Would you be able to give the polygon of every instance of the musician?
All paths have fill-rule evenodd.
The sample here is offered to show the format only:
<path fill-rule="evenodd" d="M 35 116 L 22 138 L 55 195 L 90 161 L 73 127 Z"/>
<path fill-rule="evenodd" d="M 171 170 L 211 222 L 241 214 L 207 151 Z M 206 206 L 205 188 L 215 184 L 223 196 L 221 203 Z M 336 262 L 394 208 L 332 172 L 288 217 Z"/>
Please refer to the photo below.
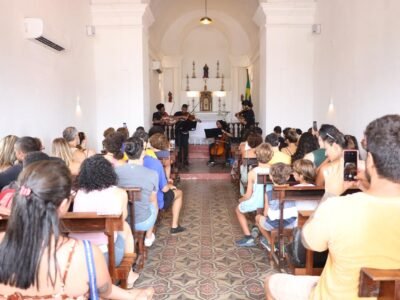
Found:
<path fill-rule="evenodd" d="M 197 121 L 188 111 L 188 104 L 183 104 L 180 111 L 176 112 L 174 115 L 175 120 L 177 121 L 175 127 L 175 144 L 178 149 L 178 159 L 177 161 L 180 166 L 188 167 L 189 163 L 188 161 L 189 143 L 189 131 L 191 126 L 190 122 Z"/>
<path fill-rule="evenodd" d="M 165 129 L 165 126 L 169 124 L 169 116 L 167 112 L 166 113 L 164 104 L 160 103 L 156 105 L 157 112 L 153 113 L 153 116 L 152 121 L 154 126 L 159 126 Z"/>
<path fill-rule="evenodd" d="M 253 105 L 250 100 L 245 100 L 243 101 L 242 102 L 242 111 L 239 112 L 235 114 L 235 117 L 239 119 L 240 123 L 242 123 L 243 124 L 245 129 L 250 129 L 254 127 L 255 125 L 255 115 L 253 110 L 252 109 Z"/>
<path fill-rule="evenodd" d="M 230 133 L 229 126 L 226 122 L 222 120 L 217 120 L 216 123 L 217 128 L 221 129 L 221 135 L 217 138 L 216 138 L 214 142 L 209 145 L 209 154 L 210 158 L 208 162 L 208 166 L 213 166 L 215 163 L 215 159 L 214 161 L 216 151 L 218 151 L 217 147 L 223 147 L 226 164 L 229 164 L 229 160 L 231 155 L 231 149 L 230 138 L 234 136 Z"/>

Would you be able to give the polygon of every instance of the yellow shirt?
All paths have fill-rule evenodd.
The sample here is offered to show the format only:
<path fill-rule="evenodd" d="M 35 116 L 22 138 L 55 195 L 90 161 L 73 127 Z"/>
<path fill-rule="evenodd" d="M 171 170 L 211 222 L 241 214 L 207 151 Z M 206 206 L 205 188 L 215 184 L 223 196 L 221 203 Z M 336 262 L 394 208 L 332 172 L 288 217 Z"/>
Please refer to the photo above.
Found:
<path fill-rule="evenodd" d="M 329 253 L 327 261 L 318 283 L 311 294 L 310 299 L 336 299 L 340 300 L 363 299 L 358 297 L 359 275 L 361 267 L 389 269 L 400 269 L 400 197 L 386 198 L 378 198 L 361 192 L 352 195 L 330 198 L 320 204 L 313 216 L 303 227 L 303 239 L 310 248 L 317 251 L 323 251 L 329 248 Z"/>
<path fill-rule="evenodd" d="M 279 151 L 275 152 L 272 158 L 269 162 L 268 164 L 271 165 L 278 163 L 282 163 L 290 165 L 291 163 L 291 157 L 288 155 Z"/>
<path fill-rule="evenodd" d="M 152 149 L 146 149 L 145 152 L 146 155 L 149 156 L 154 157 L 152 158 L 158 159 L 155 153 Z"/>

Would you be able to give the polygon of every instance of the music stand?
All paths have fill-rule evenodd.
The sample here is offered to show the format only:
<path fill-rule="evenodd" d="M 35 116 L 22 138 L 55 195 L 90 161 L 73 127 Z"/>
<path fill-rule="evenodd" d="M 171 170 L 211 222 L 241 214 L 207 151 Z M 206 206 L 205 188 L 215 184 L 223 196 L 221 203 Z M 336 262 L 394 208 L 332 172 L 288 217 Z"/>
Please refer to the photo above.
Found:
<path fill-rule="evenodd" d="M 197 121 L 187 121 L 190 123 L 189 126 L 189 131 L 195 131 L 197 127 Z"/>
<path fill-rule="evenodd" d="M 217 138 L 222 135 L 222 130 L 219 128 L 215 128 L 211 129 L 204 129 L 206 137 L 207 138 Z"/>

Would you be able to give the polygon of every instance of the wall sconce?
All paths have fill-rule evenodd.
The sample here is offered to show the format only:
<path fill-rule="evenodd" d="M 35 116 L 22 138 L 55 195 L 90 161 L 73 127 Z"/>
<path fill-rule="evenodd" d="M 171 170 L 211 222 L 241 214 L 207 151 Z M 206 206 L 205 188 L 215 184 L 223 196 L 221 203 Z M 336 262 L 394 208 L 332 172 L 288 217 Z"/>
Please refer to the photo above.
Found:
<path fill-rule="evenodd" d="M 83 114 L 82 113 L 80 102 L 80 96 L 77 96 L 76 101 L 76 105 L 75 112 L 77 117 L 79 117 Z"/>
<path fill-rule="evenodd" d="M 330 99 L 329 107 L 328 105 L 328 110 L 330 113 L 334 112 L 334 104 L 332 96 Z"/>

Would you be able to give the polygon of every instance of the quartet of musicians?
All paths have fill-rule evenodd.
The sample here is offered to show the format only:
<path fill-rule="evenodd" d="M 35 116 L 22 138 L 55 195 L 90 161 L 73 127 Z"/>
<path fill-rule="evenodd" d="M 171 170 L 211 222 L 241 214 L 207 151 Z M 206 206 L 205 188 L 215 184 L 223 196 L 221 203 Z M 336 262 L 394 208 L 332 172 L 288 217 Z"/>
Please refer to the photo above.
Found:
<path fill-rule="evenodd" d="M 188 104 L 183 104 L 180 111 L 178 111 L 173 115 L 168 114 L 165 110 L 165 105 L 161 103 L 156 106 L 157 111 L 153 113 L 153 119 L 152 117 L 153 126 L 159 126 L 165 130 L 167 125 L 168 126 L 175 124 L 175 146 L 178 150 L 177 165 L 182 168 L 188 168 L 189 164 L 188 156 L 189 154 L 189 133 L 191 129 L 196 128 L 196 122 L 202 122 L 194 114 L 188 111 Z M 214 142 L 209 145 L 209 154 L 210 158 L 207 165 L 214 166 L 216 156 L 224 156 L 226 165 L 229 163 L 231 152 L 231 139 L 233 136 L 227 123 L 223 120 L 216 121 L 216 125 L 219 130 L 219 134 L 214 138 Z M 255 127 L 255 117 L 251 101 L 245 99 L 242 103 L 242 110 L 234 115 L 243 125 L 243 130 L 249 130 Z"/>

